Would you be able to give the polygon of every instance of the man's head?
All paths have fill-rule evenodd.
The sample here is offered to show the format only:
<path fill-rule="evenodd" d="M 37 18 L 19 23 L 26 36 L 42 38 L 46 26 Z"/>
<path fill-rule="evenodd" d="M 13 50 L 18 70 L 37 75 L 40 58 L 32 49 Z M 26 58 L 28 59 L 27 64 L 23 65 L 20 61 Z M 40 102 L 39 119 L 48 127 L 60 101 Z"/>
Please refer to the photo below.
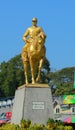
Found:
<path fill-rule="evenodd" d="M 37 18 L 33 18 L 32 20 L 32 24 L 35 25 L 37 24 Z"/>

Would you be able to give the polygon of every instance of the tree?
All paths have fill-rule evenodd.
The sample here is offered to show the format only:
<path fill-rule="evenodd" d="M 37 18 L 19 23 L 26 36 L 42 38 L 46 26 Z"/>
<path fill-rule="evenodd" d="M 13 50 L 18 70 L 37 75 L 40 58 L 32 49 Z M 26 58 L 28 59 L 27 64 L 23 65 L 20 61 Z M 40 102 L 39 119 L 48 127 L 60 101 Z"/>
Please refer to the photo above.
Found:
<path fill-rule="evenodd" d="M 51 82 L 50 83 L 50 87 L 51 85 L 53 95 L 56 96 L 66 94 L 74 94 L 75 93 L 75 89 L 73 87 L 74 71 L 74 67 L 68 67 L 70 68 L 65 68 L 59 71 L 52 73 L 54 72 L 50 73 L 50 81 L 53 81 Z M 55 88 L 53 87 L 56 86 Z"/>

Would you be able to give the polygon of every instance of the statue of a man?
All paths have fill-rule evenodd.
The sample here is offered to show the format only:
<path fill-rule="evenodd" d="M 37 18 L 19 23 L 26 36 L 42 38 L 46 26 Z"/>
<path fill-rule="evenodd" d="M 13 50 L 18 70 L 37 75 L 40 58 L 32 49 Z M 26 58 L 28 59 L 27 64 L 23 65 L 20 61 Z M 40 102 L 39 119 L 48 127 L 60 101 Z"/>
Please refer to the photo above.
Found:
<path fill-rule="evenodd" d="M 38 27 L 37 24 L 37 18 L 33 18 L 32 21 L 32 26 L 27 29 L 22 38 L 23 40 L 26 44 L 24 47 L 25 55 L 25 61 L 28 61 L 27 49 L 30 45 L 35 37 L 41 32 L 43 32 L 44 34 L 44 32 L 41 27 Z"/>

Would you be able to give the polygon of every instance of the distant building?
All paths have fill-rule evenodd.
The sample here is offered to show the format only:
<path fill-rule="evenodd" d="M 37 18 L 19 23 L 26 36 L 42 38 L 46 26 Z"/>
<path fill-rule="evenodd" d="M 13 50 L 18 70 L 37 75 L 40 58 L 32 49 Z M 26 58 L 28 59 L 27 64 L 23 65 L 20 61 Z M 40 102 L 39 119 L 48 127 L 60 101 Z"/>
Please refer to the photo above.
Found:
<path fill-rule="evenodd" d="M 75 102 L 74 102 L 70 104 L 66 103 L 67 104 L 63 104 L 62 96 L 58 97 L 53 97 L 53 105 L 55 118 L 57 121 L 58 119 L 61 120 L 66 117 L 70 116 L 75 115 Z"/>

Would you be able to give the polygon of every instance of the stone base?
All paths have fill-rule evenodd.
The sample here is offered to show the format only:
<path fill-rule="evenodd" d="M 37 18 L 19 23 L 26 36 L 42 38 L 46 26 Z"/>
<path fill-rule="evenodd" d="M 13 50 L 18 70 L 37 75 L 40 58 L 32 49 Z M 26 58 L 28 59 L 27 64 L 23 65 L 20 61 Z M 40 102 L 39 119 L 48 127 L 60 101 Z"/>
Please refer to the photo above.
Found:
<path fill-rule="evenodd" d="M 47 120 L 49 119 L 47 118 L 53 118 L 54 120 L 53 107 L 52 100 L 52 96 L 50 87 L 46 84 L 36 84 L 34 85 L 30 84 L 28 85 L 24 85 L 18 88 L 15 93 L 15 97 L 12 113 L 12 118 L 11 123 L 19 124 L 21 120 L 22 119 L 26 119 L 26 120 L 28 119 L 32 121 L 32 123 L 37 123 L 46 124 Z"/>

